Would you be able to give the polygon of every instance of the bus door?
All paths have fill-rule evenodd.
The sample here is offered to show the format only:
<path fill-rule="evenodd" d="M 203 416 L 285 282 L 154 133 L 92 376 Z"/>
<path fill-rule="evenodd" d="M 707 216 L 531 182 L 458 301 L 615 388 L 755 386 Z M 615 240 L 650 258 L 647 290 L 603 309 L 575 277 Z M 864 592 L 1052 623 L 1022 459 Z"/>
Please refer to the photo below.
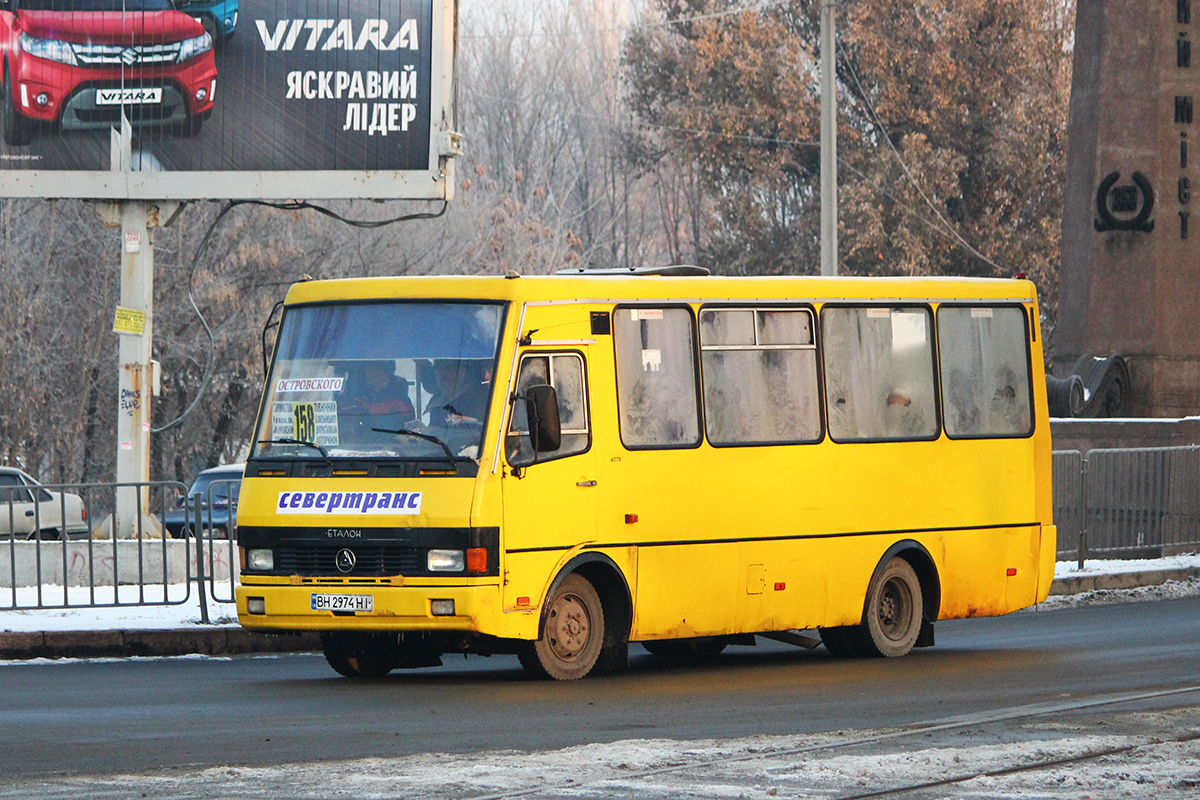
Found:
<path fill-rule="evenodd" d="M 591 430 L 587 386 L 587 345 L 567 351 L 528 351 L 521 353 L 514 393 L 521 398 L 532 385 L 548 384 L 557 391 L 562 431 L 560 448 L 534 454 L 524 402 L 517 401 L 513 406 L 505 439 L 506 468 L 503 481 L 505 570 L 505 607 L 536 604 L 550 579 L 553 568 L 570 548 L 596 540 L 596 482 L 595 457 L 591 445 Z"/>

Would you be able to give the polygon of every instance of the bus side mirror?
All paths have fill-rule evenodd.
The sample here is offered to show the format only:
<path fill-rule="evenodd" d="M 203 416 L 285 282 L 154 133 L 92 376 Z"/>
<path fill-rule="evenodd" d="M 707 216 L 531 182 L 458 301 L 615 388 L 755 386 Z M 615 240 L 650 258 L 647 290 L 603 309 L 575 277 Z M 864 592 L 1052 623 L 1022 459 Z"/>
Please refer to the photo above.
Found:
<path fill-rule="evenodd" d="M 557 451 L 561 445 L 561 428 L 556 390 L 550 385 L 543 384 L 529 387 L 526 400 L 532 446 L 535 453 Z"/>

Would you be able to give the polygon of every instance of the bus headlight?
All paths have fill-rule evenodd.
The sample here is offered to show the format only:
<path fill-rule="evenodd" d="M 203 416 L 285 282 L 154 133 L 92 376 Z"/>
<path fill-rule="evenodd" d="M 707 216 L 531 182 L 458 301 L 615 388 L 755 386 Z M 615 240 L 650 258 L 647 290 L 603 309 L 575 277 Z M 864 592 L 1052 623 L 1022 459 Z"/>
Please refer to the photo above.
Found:
<path fill-rule="evenodd" d="M 427 570 L 431 572 L 462 572 L 465 568 L 465 556 L 462 550 L 429 550 L 427 556 Z"/>
<path fill-rule="evenodd" d="M 247 569 L 251 570 L 266 571 L 273 570 L 274 566 L 273 561 L 273 551 L 270 549 L 249 549 L 247 552 Z"/>

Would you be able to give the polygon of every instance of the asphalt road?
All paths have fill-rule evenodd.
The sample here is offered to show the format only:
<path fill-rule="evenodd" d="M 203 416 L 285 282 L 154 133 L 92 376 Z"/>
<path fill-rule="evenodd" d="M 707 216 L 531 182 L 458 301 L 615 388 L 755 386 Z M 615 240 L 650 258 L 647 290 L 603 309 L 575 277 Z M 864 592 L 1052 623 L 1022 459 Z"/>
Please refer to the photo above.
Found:
<path fill-rule="evenodd" d="M 823 650 L 801 651 L 774 644 L 753 648 L 732 648 L 713 665 L 675 666 L 636 650 L 629 672 L 566 684 L 527 680 L 512 657 L 450 659 L 444 668 L 395 673 L 385 679 L 358 682 L 336 677 L 320 657 L 303 655 L 264 658 L 143 660 L 0 666 L 0 774 L 13 781 L 30 777 L 234 765 L 257 766 L 432 752 L 471 752 L 494 748 L 543 749 L 635 738 L 694 738 L 813 733 L 897 726 L 1022 705 L 1119 692 L 1170 689 L 1200 684 L 1200 598 L 1016 614 L 1001 618 L 938 623 L 938 646 L 897 660 L 840 661 Z M 1168 701 L 1176 706 L 1197 703 L 1194 693 Z"/>

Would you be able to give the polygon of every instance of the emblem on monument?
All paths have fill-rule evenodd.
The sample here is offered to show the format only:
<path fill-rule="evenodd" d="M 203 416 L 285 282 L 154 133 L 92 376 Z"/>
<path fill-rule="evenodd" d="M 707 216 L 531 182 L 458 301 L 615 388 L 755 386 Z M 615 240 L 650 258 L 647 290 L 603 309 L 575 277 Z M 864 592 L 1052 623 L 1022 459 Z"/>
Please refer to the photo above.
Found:
<path fill-rule="evenodd" d="M 1110 173 L 1100 182 L 1096 195 L 1096 209 L 1098 216 L 1094 221 L 1095 231 L 1102 232 L 1115 230 L 1127 231 L 1152 232 L 1155 222 L 1149 219 L 1154 207 L 1154 193 L 1149 180 L 1140 171 L 1132 174 L 1132 184 L 1117 185 L 1121 173 L 1115 171 Z"/>

